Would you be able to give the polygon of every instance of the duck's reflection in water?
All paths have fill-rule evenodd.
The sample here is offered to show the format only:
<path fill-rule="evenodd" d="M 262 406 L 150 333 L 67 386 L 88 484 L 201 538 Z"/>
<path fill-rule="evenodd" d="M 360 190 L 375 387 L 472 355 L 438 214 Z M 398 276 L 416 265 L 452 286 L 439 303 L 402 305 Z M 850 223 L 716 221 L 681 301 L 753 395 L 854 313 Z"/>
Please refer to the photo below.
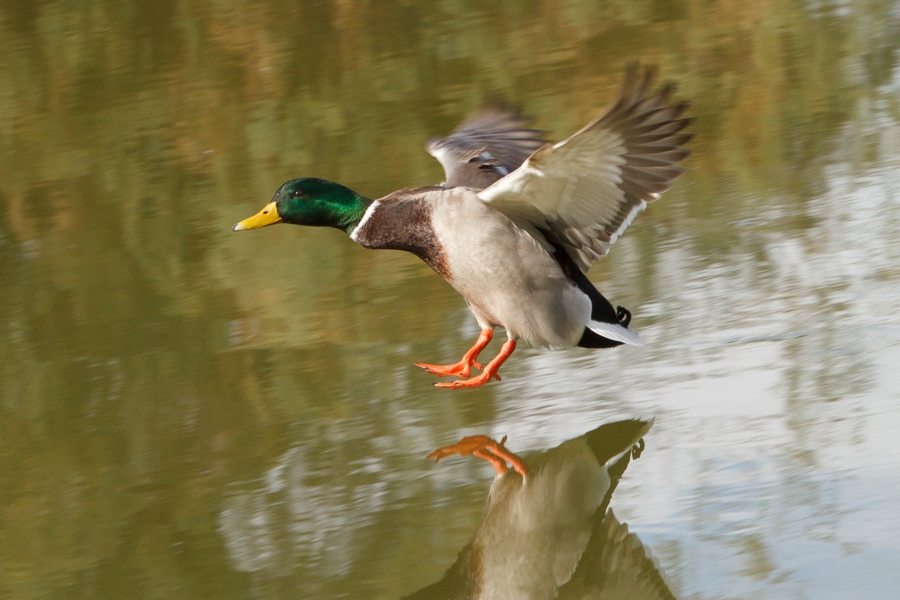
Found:
<path fill-rule="evenodd" d="M 610 498 L 631 459 L 639 456 L 643 448 L 643 438 L 654 421 L 626 420 L 604 425 L 550 450 L 521 459 L 504 448 L 505 439 L 499 443 L 482 436 L 465 438 L 456 444 L 439 449 L 430 456 L 438 460 L 455 453 L 478 456 L 493 463 L 498 472 L 491 487 L 480 523 L 452 566 L 441 580 L 408 596 L 406 600 L 516 599 L 521 600 L 566 599 L 670 599 L 675 597 L 661 569 L 637 537 L 617 521 L 609 507 Z"/>

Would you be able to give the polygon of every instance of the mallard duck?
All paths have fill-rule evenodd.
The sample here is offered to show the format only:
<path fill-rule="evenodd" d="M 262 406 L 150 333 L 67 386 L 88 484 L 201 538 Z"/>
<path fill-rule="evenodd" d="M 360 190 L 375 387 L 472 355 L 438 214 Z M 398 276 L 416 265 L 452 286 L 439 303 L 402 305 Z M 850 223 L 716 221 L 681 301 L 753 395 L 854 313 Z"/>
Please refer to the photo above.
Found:
<path fill-rule="evenodd" d="M 523 459 L 507 450 L 504 439 L 497 443 L 484 435 L 464 438 L 456 444 L 438 449 L 428 457 L 440 460 L 452 454 L 473 455 L 489 460 L 497 471 L 479 524 L 453 564 L 441 580 L 409 596 L 406 600 L 503 599 L 531 600 L 607 598 L 674 599 L 666 579 L 640 541 L 608 511 L 611 496 L 630 461 L 644 449 L 643 438 L 654 422 L 634 419 L 607 424 L 555 448 Z"/>
<path fill-rule="evenodd" d="M 639 211 L 662 194 L 684 170 L 677 163 L 690 154 L 683 146 L 693 137 L 682 131 L 691 119 L 681 118 L 687 103 L 669 103 L 672 85 L 654 91 L 654 71 L 630 67 L 616 97 L 594 120 L 561 143 L 545 143 L 537 130 L 525 128 L 525 120 L 498 108 L 470 119 L 446 138 L 433 138 L 425 147 L 444 167 L 447 180 L 439 185 L 400 190 L 373 201 L 337 183 L 315 178 L 294 179 L 282 185 L 261 212 L 233 226 L 235 232 L 281 223 L 339 228 L 364 248 L 405 250 L 418 256 L 462 294 L 482 330 L 476 343 L 459 362 L 451 365 L 415 364 L 436 375 L 470 377 L 472 367 L 482 369 L 476 358 L 491 340 L 494 327 L 504 327 L 508 336 L 500 351 L 476 377 L 435 384 L 441 387 L 472 388 L 500 378 L 497 372 L 521 339 L 537 348 L 606 348 L 623 344 L 644 345 L 630 326 L 631 313 L 622 307 L 615 308 L 584 276 L 593 261 L 603 257 Z"/>

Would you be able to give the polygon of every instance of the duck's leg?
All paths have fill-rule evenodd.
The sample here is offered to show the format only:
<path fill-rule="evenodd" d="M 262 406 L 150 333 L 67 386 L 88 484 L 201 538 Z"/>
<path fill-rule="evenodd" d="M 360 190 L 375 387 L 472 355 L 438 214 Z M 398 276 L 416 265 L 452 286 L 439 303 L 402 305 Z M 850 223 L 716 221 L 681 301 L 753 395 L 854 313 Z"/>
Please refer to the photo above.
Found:
<path fill-rule="evenodd" d="M 440 376 L 454 376 L 469 377 L 472 365 L 478 369 L 482 369 L 482 367 L 476 360 L 481 351 L 488 345 L 492 338 L 492 329 L 482 329 L 478 339 L 475 344 L 463 357 L 459 362 L 451 365 L 434 365 L 423 363 L 415 363 L 415 365 L 424 369 L 428 372 Z"/>
<path fill-rule="evenodd" d="M 500 376 L 497 373 L 500 367 L 513 352 L 516 346 L 515 340 L 509 339 L 503 345 L 500 352 L 484 369 L 480 374 L 469 379 L 435 383 L 434 386 L 445 388 L 471 388 L 478 387 L 487 383 L 493 378 L 500 380 Z"/>
<path fill-rule="evenodd" d="M 507 462 L 521 475 L 525 477 L 528 471 L 526 463 L 518 456 L 506 449 L 505 444 L 507 439 L 506 435 L 499 443 L 486 436 L 469 436 L 463 438 L 456 444 L 439 448 L 427 456 L 428 459 L 434 458 L 437 462 L 446 457 L 455 454 L 463 456 L 471 455 L 490 461 L 499 475 L 508 471 Z"/>

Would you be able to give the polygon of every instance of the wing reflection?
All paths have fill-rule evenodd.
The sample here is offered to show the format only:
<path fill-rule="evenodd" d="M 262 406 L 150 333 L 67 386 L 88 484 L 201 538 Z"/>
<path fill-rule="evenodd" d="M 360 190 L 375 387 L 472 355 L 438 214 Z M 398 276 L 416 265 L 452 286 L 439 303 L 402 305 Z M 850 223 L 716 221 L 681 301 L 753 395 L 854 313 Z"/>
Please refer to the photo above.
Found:
<path fill-rule="evenodd" d="M 643 438 L 654 421 L 626 420 L 604 425 L 550 450 L 521 460 L 504 448 L 505 439 L 499 443 L 482 436 L 464 438 L 457 444 L 441 448 L 430 456 L 438 460 L 454 453 L 478 456 L 492 462 L 499 472 L 491 487 L 480 523 L 443 579 L 408 596 L 405 600 L 518 599 L 671 599 L 675 598 L 664 574 L 635 534 L 618 522 L 609 507 L 610 498 L 632 457 L 637 458 L 643 449 Z"/>

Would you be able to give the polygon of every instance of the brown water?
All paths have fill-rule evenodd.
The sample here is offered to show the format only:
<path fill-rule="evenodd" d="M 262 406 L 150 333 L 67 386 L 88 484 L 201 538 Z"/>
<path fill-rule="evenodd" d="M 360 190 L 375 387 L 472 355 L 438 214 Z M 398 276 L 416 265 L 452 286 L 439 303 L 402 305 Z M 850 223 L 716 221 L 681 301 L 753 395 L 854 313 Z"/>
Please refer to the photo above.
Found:
<path fill-rule="evenodd" d="M 619 416 L 657 416 L 643 458 L 630 467 L 611 504 L 652 550 L 684 598 L 893 598 L 900 585 L 900 369 L 900 183 L 900 86 L 897 69 L 900 6 L 890 2 L 586 1 L 223 2 L 186 0 L 63 2 L 14 0 L 0 4 L 0 366 L 0 598 L 108 598 L 396 598 L 440 577 L 477 522 L 492 473 L 487 463 L 458 459 L 428 464 L 425 454 L 466 434 L 509 435 L 513 450 L 546 448 Z M 410 254 L 364 251 L 335 231 L 282 226 L 235 235 L 230 225 L 258 211 L 285 179 L 310 175 L 336 180 L 370 197 L 442 180 L 442 169 L 421 147 L 431 135 L 447 133 L 485 99 L 518 103 L 558 140 L 587 122 L 611 95 L 628 61 L 654 62 L 692 103 L 696 134 L 687 174 L 640 218 L 589 275 L 615 303 L 630 307 L 648 348 L 542 353 L 521 347 L 503 369 L 503 381 L 474 391 L 440 391 L 412 362 L 456 361 L 478 332 L 460 296 Z"/>

